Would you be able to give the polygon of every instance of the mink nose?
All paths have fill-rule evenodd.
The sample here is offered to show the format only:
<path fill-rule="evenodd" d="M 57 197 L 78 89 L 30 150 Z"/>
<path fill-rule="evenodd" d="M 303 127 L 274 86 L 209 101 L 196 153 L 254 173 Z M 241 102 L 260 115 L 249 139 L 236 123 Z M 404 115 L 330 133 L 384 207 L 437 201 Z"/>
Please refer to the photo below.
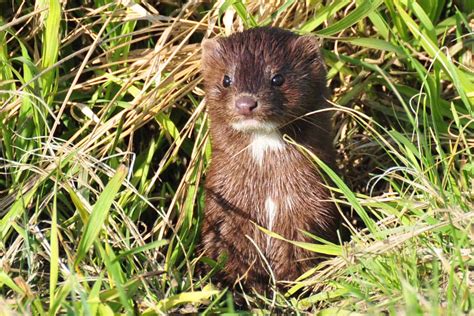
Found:
<path fill-rule="evenodd" d="M 240 96 L 235 102 L 235 106 L 238 113 L 242 115 L 250 115 L 255 108 L 257 108 L 257 101 L 254 97 L 250 96 Z"/>

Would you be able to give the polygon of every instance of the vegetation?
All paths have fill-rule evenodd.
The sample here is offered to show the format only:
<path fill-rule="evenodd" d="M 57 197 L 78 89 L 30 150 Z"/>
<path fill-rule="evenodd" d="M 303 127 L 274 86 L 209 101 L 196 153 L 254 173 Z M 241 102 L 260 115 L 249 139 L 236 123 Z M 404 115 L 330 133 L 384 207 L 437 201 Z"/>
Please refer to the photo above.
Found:
<path fill-rule="evenodd" d="M 473 2 L 469 0 L 405 0 L 219 1 L 214 4 L 175 1 L 49 0 L 27 1 L 0 1 L 0 200 L 0 314 L 157 314 L 193 312 L 237 313 L 231 289 L 219 289 L 211 284 L 209 276 L 198 276 L 194 269 L 198 261 L 196 249 L 203 206 L 203 181 L 210 154 L 199 62 L 201 39 L 260 25 L 273 25 L 322 37 L 337 133 L 335 144 L 339 152 L 337 174 L 321 166 L 335 182 L 334 197 L 340 207 L 352 210 L 346 224 L 354 233 L 349 244 L 324 246 L 309 244 L 302 246 L 336 255 L 299 279 L 287 291 L 264 298 L 246 292 L 246 309 L 258 314 L 319 312 L 323 315 L 369 313 L 450 315 L 472 312 L 474 301 L 474 119 Z"/>

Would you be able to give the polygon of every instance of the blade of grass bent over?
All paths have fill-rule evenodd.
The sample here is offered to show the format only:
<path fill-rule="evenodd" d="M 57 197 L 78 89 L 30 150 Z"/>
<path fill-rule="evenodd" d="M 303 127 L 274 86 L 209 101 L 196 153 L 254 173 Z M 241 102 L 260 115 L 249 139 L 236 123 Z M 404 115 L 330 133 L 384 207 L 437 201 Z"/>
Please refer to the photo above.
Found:
<path fill-rule="evenodd" d="M 284 139 L 291 144 L 296 146 L 305 153 L 310 156 L 311 159 L 316 162 L 321 169 L 327 174 L 336 185 L 340 189 L 362 219 L 364 223 L 372 234 L 376 235 L 377 230 L 376 226 L 374 222 L 369 216 L 357 199 L 355 195 L 336 173 L 319 158 L 302 145 L 296 143 L 285 134 Z"/>

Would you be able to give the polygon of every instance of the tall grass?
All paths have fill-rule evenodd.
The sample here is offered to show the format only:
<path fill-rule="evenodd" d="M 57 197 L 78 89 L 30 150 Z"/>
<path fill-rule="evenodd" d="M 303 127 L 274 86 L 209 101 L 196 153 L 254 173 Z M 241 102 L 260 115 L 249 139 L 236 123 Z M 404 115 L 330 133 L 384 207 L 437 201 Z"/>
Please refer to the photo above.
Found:
<path fill-rule="evenodd" d="M 288 292 L 265 298 L 246 292 L 246 308 L 257 314 L 319 312 L 325 315 L 363 313 L 453 315 L 472 311 L 474 302 L 473 254 L 474 186 L 474 121 L 473 6 L 471 1 L 388 0 L 338 1 L 220 1 L 211 5 L 198 2 L 70 1 L 48 0 L 32 3 L 14 0 L 0 3 L 0 151 L 0 312 L 14 314 L 159 314 L 192 312 L 237 313 L 231 290 L 214 287 L 212 275 L 200 276 L 194 270 L 199 259 L 196 252 L 203 207 L 203 181 L 210 156 L 206 116 L 199 72 L 200 40 L 256 26 L 271 25 L 320 36 L 328 69 L 328 83 L 331 87 L 339 171 L 333 172 L 315 156 L 311 157 L 334 182 L 334 199 L 342 209 L 351 209 L 345 221 L 352 233 L 351 241 L 342 245 L 299 244 L 311 250 L 335 254 L 288 287 Z"/>

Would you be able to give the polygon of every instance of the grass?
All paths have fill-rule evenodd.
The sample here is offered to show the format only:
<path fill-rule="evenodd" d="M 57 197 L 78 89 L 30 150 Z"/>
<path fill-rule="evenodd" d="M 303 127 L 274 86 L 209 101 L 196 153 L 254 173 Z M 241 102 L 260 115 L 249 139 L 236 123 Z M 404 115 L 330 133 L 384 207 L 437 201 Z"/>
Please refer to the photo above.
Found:
<path fill-rule="evenodd" d="M 472 312 L 474 301 L 474 153 L 474 121 L 473 6 L 470 0 L 448 1 L 371 0 L 254 2 L 225 1 L 214 4 L 143 1 L 45 1 L 28 2 L 0 1 L 0 168 L 0 314 L 160 314 L 193 312 L 214 313 L 248 313 L 236 309 L 230 289 L 217 289 L 206 275 L 199 278 L 194 269 L 198 260 L 196 250 L 203 207 L 203 181 L 210 154 L 203 94 L 199 73 L 200 43 L 203 38 L 259 25 L 272 25 L 321 36 L 332 96 L 339 170 L 332 172 L 316 157 L 312 157 L 334 182 L 334 198 L 341 208 L 350 208 L 352 213 L 345 223 L 352 231 L 352 241 L 342 245 L 301 244 L 316 252 L 329 252 L 337 255 L 306 273 L 285 292 L 266 298 L 246 293 L 247 309 L 255 313 L 318 313 L 322 315 L 403 314 L 455 315 Z"/>

